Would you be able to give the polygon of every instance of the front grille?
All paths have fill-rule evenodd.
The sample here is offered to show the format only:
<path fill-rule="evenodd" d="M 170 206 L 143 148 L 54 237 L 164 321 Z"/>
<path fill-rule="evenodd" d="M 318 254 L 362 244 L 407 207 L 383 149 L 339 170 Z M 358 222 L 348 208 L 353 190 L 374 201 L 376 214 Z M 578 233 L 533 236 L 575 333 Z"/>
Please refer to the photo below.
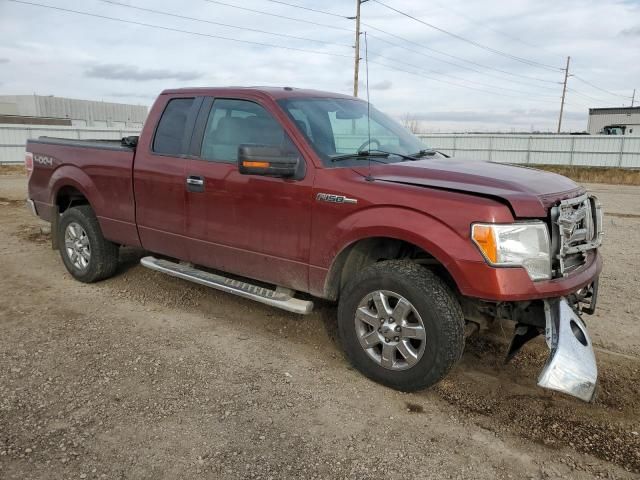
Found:
<path fill-rule="evenodd" d="M 602 242 L 602 220 L 603 216 L 601 204 L 595 196 L 585 194 L 574 198 L 561 201 L 550 210 L 551 219 L 553 266 L 554 277 L 564 277 L 585 264 L 589 251 L 598 248 Z"/>

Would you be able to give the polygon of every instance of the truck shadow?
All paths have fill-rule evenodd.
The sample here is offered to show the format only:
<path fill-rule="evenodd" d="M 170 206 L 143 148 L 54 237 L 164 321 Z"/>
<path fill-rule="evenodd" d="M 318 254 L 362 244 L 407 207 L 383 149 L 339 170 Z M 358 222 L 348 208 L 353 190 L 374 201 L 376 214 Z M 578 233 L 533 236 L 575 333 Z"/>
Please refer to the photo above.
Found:
<path fill-rule="evenodd" d="M 133 247 L 120 247 L 119 263 L 118 265 L 117 276 L 124 273 L 139 265 L 141 258 L 149 254 L 148 252 L 142 249 Z"/>

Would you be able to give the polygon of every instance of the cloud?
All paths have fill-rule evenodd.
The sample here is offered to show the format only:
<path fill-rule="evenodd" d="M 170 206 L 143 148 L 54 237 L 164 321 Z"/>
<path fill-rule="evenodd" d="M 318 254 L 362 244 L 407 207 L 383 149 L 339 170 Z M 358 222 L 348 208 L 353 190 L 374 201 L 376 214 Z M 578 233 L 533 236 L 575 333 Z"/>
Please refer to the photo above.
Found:
<path fill-rule="evenodd" d="M 247 43 L 121 23 L 99 18 L 57 13 L 47 9 L 0 1 L 0 58 L 11 61 L 0 64 L 3 94 L 29 94 L 35 92 L 68 97 L 148 104 L 162 89 L 203 85 L 287 85 L 348 94 L 352 93 L 353 65 L 352 32 L 327 30 L 316 26 L 201 2 L 180 2 L 180 14 L 253 29 L 241 32 L 221 26 L 207 26 L 184 19 L 153 18 L 149 23 L 253 42 Z M 403 39 L 374 35 L 369 38 L 370 60 L 378 54 L 386 60 L 369 64 L 370 97 L 377 108 L 399 118 L 408 114 L 432 118 L 422 121 L 424 127 L 443 131 L 535 129 L 556 130 L 563 73 L 480 49 L 399 15 L 394 15 L 374 1 L 362 4 L 368 24 L 379 25 Z M 621 105 L 626 100 L 607 91 L 628 95 L 640 81 L 640 64 L 637 60 L 638 49 L 620 44 L 639 41 L 640 0 L 596 0 L 560 2 L 549 0 L 521 0 L 514 2 L 448 0 L 446 8 L 422 8 L 423 1 L 395 0 L 396 7 L 420 18 L 427 14 L 429 21 L 486 46 L 561 69 L 568 55 L 572 56 L 571 71 L 601 89 L 570 79 L 563 127 L 576 130 L 586 129 L 589 107 Z M 321 9 L 351 16 L 354 5 L 343 0 L 324 0 Z M 96 3 L 92 13 L 130 19 L 131 10 Z M 259 30 L 306 38 L 335 41 L 335 46 L 262 34 Z M 175 0 L 155 0 L 152 7 L 169 12 L 175 10 Z M 361 62 L 359 97 L 365 98 L 365 64 Z M 243 6 L 264 10 L 264 0 L 242 0 Z M 474 85 L 479 89 L 495 91 L 479 84 L 505 89 L 503 96 L 464 87 Z M 273 13 L 289 16 L 286 6 L 273 4 Z M 46 40 L 34 25 L 56 25 L 47 31 Z M 306 51 L 259 46 L 263 43 Z M 328 23 L 327 18 L 317 17 L 319 23 Z"/>
<path fill-rule="evenodd" d="M 201 73 L 190 71 L 174 71 L 166 69 L 144 69 L 137 66 L 120 64 L 103 64 L 89 67 L 84 74 L 88 77 L 112 80 L 125 80 L 136 81 L 167 80 L 171 79 L 184 81 L 197 79 L 201 77 Z"/>
<path fill-rule="evenodd" d="M 371 85 L 371 89 L 376 90 L 388 90 L 392 88 L 392 82 L 389 80 L 384 80 L 379 82 L 378 82 Z"/>
<path fill-rule="evenodd" d="M 115 92 L 110 92 L 105 94 L 105 96 L 110 97 L 126 98 L 139 99 L 149 99 L 154 100 L 158 95 L 154 93 L 137 93 L 119 92 L 113 91 Z"/>
<path fill-rule="evenodd" d="M 6 58 L 0 58 L 0 64 L 4 64 L 9 63 L 10 60 Z"/>
<path fill-rule="evenodd" d="M 640 27 L 632 27 L 634 28 L 629 28 L 621 31 L 619 35 L 626 36 L 640 36 Z"/>

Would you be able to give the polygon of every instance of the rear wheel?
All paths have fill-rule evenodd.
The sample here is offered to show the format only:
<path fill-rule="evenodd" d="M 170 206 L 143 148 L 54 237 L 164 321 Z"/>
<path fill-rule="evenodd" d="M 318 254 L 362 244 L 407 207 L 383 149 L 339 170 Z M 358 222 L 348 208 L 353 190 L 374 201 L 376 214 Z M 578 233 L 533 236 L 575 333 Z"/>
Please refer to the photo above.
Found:
<path fill-rule="evenodd" d="M 58 223 L 58 243 L 63 262 L 68 271 L 78 280 L 85 283 L 92 283 L 112 276 L 116 271 L 118 263 L 119 249 L 117 245 L 105 239 L 102 234 L 99 224 L 92 209 L 87 204 L 67 209 L 62 215 Z"/>
<path fill-rule="evenodd" d="M 410 261 L 394 260 L 375 263 L 358 274 L 349 282 L 340 298 L 338 313 L 340 336 L 347 355 L 354 366 L 365 375 L 375 381 L 399 390 L 412 391 L 430 386 L 441 380 L 461 357 L 464 346 L 464 320 L 460 305 L 450 288 L 434 273 Z"/>

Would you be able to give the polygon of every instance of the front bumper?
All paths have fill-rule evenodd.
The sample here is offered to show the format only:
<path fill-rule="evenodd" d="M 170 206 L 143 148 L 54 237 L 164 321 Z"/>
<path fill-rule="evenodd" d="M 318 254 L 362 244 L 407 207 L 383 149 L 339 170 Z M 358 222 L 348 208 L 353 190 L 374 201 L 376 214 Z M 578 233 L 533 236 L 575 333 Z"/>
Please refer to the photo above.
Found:
<path fill-rule="evenodd" d="M 596 389 L 598 372 L 593 347 L 585 325 L 581 318 L 575 313 L 565 298 L 550 300 L 545 300 L 544 305 L 546 326 L 545 331 L 545 338 L 550 350 L 550 356 L 538 379 L 539 386 L 568 394 L 588 402 L 593 400 Z"/>
<path fill-rule="evenodd" d="M 492 267 L 483 262 L 473 262 L 463 261 L 455 265 L 460 275 L 454 275 L 459 289 L 464 296 L 497 302 L 520 301 L 539 299 L 564 297 L 570 295 L 595 281 L 598 277 L 602 269 L 602 258 L 598 249 L 587 252 L 587 262 L 577 270 L 566 277 L 534 282 L 530 278 L 525 270 L 519 267 L 509 268 L 498 268 Z"/>

